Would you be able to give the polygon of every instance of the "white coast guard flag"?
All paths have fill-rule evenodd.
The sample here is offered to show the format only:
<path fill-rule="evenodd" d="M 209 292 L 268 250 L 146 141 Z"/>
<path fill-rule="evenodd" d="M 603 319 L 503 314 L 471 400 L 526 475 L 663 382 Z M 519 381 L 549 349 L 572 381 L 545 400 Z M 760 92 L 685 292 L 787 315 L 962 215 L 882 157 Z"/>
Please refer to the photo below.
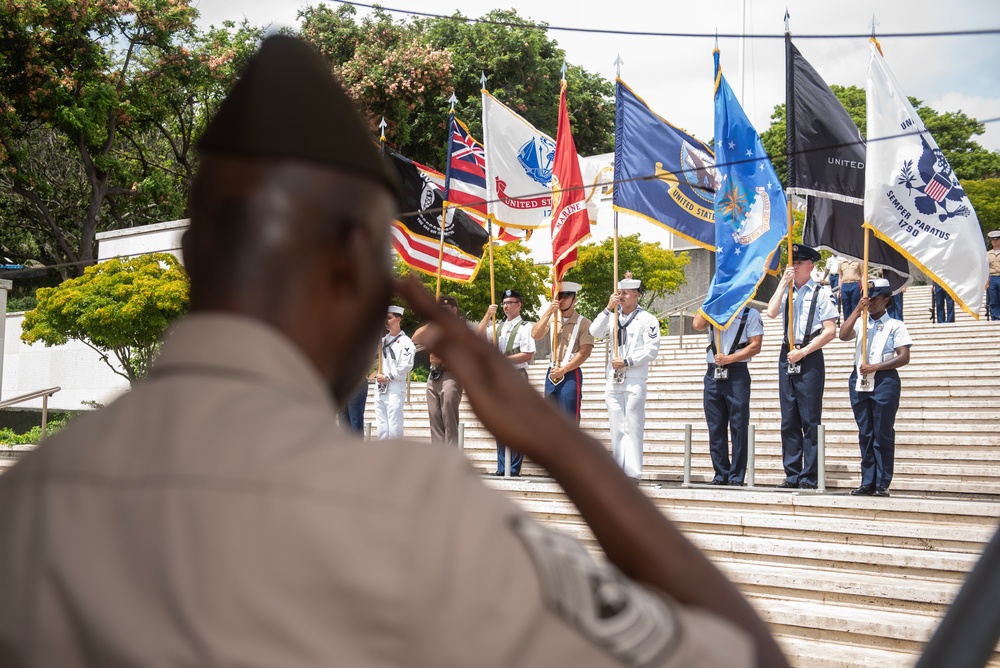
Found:
<path fill-rule="evenodd" d="M 955 174 L 886 65 L 877 42 L 872 40 L 867 85 L 867 151 L 864 212 L 865 226 L 898 250 L 942 286 L 965 311 L 978 318 L 988 274 L 988 264 L 978 219 Z"/>
<path fill-rule="evenodd" d="M 552 210 L 551 179 L 555 153 L 555 142 L 548 136 L 538 130 L 519 115 L 484 90 L 483 95 L 483 114 L 484 142 L 489 213 L 499 224 L 514 228 L 535 229 L 548 222 Z"/>

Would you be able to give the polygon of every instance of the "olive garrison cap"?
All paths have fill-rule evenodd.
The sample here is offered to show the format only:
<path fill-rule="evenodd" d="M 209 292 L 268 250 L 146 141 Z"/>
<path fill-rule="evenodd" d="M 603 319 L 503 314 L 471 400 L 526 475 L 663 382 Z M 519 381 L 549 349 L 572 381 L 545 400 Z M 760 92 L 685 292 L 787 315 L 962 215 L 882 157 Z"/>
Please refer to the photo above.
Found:
<path fill-rule="evenodd" d="M 223 102 L 198 143 L 200 152 L 255 158 L 292 158 L 327 166 L 382 184 L 400 201 L 400 187 L 394 170 L 381 156 L 353 102 L 331 73 L 329 67 L 314 49 L 302 40 L 284 35 L 274 35 L 265 40 Z"/>

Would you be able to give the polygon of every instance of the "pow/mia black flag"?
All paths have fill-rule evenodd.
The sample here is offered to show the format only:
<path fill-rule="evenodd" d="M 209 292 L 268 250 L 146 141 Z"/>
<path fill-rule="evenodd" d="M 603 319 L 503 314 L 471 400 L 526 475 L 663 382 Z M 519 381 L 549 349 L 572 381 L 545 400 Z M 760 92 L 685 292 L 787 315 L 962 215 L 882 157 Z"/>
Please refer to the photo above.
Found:
<path fill-rule="evenodd" d="M 786 34 L 786 146 L 788 155 L 787 192 L 804 195 L 809 194 L 863 204 L 865 187 L 865 164 L 866 148 L 860 131 L 843 106 L 822 78 L 802 56 L 791 42 L 790 35 Z"/>
<path fill-rule="evenodd" d="M 786 133 L 788 193 L 807 196 L 807 209 L 803 235 L 804 244 L 856 259 L 864 258 L 864 220 L 865 166 L 866 148 L 859 129 L 830 88 L 791 42 L 790 34 L 786 33 Z M 910 281 L 908 262 L 898 251 L 872 235 L 869 244 L 869 265 L 881 267 L 895 294 Z"/>
<path fill-rule="evenodd" d="M 409 267 L 436 276 L 442 249 L 441 237 L 443 194 L 436 184 L 412 160 L 388 150 L 389 156 L 399 175 L 403 194 L 403 212 L 393 226 L 393 247 Z M 449 208 L 444 225 L 443 252 L 440 275 L 451 280 L 469 282 L 475 278 L 489 233 L 471 217 L 460 209 Z"/>

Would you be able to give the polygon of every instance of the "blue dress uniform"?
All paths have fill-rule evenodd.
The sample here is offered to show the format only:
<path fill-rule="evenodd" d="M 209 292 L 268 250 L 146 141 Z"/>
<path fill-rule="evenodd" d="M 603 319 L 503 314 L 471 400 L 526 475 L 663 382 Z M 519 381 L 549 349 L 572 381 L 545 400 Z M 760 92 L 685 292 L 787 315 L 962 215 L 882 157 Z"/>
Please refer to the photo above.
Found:
<path fill-rule="evenodd" d="M 995 321 L 1000 320 L 1000 246 L 994 244 L 994 240 L 1000 239 L 1000 231 L 994 230 L 987 235 L 990 239 L 991 247 L 987 252 L 989 267 L 988 292 L 988 313 L 989 319 Z"/>
<path fill-rule="evenodd" d="M 785 325 L 785 337 L 779 354 L 779 399 L 780 403 L 783 465 L 786 478 L 784 486 L 791 487 L 816 488 L 817 482 L 817 431 L 822 419 L 822 398 L 825 381 L 825 364 L 822 350 L 817 350 L 800 360 L 801 373 L 789 376 L 787 372 L 788 336 L 787 315 L 787 299 L 782 299 L 780 309 Z M 836 320 L 837 314 L 829 290 L 810 279 L 800 287 L 793 290 L 796 347 L 804 347 L 821 333 L 825 321 Z"/>
<path fill-rule="evenodd" d="M 861 363 L 862 324 L 860 320 L 855 323 L 856 348 L 855 363 L 849 382 L 850 401 L 859 430 L 859 442 L 861 457 L 862 488 L 872 488 L 883 491 L 889 488 L 893 474 L 895 434 L 894 423 L 899 404 L 901 384 L 897 370 L 877 371 L 874 375 L 873 389 L 869 391 L 858 391 L 858 367 Z M 873 319 L 868 315 L 868 363 L 874 364 L 894 357 L 896 348 L 912 346 L 912 340 L 904 323 L 884 312 L 879 319 Z"/>
<path fill-rule="evenodd" d="M 715 473 L 712 484 L 742 485 L 745 477 L 747 462 L 751 380 L 746 362 L 731 363 L 725 367 L 728 371 L 728 379 L 715 379 L 715 330 L 711 327 L 707 331 L 710 341 L 707 356 L 708 367 L 704 380 L 703 404 L 708 427 L 710 453 Z M 727 329 L 721 330 L 720 349 L 730 355 L 745 347 L 752 336 L 763 336 L 764 330 L 760 313 L 746 306 L 740 317 Z M 727 426 L 732 440 L 732 459 L 730 455 Z"/>

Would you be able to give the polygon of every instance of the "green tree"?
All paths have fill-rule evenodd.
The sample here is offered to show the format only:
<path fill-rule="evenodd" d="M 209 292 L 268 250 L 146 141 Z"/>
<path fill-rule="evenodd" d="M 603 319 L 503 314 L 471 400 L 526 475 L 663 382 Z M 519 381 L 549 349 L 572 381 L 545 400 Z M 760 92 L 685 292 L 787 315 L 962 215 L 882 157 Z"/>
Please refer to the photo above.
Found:
<path fill-rule="evenodd" d="M 691 261 L 687 253 L 677 253 L 663 248 L 657 243 L 641 242 L 639 234 L 618 237 L 619 278 L 624 277 L 626 271 L 631 271 L 634 277 L 641 280 L 643 292 L 639 302 L 642 307 L 648 309 L 657 300 L 673 292 L 686 283 L 684 268 Z M 592 318 L 606 307 L 609 295 L 614 291 L 613 263 L 614 255 L 613 238 L 599 243 L 584 244 L 580 247 L 578 264 L 567 273 L 565 279 L 580 283 L 584 287 L 579 296 L 578 310 L 587 317 Z"/>
<path fill-rule="evenodd" d="M 532 24 L 512 10 L 490 12 L 482 18 L 492 23 L 463 21 L 458 13 L 455 17 L 396 21 L 380 10 L 357 21 L 355 8 L 345 5 L 334 10 L 322 5 L 301 10 L 302 35 L 320 49 L 367 115 L 373 132 L 383 114 L 388 124 L 387 137 L 392 146 L 409 157 L 431 165 L 444 165 L 448 99 L 453 91 L 458 99 L 457 112 L 476 137 L 482 139 L 480 77 L 485 72 L 489 91 L 542 130 L 554 136 L 557 124 L 560 71 L 566 54 L 547 34 L 545 24 Z M 570 64 L 567 75 L 573 131 L 578 150 L 583 155 L 613 150 L 613 86 L 609 81 Z M 525 25 L 498 25 L 505 22 Z"/>
<path fill-rule="evenodd" d="M 972 138 L 983 133 L 986 126 L 960 111 L 940 113 L 911 96 L 910 101 L 954 170 L 957 176 L 963 181 L 993 177 L 1000 174 L 1000 154 L 988 151 Z M 786 105 L 775 105 L 771 124 L 761 136 L 762 144 L 771 158 L 777 173 L 783 183 L 787 183 L 786 136 Z M 843 105 L 863 136 L 866 136 L 866 93 L 864 89 L 854 86 L 830 85 L 831 89 Z"/>
<path fill-rule="evenodd" d="M 540 303 L 540 295 L 546 293 L 546 280 L 549 275 L 547 267 L 535 264 L 528 255 L 528 251 L 519 241 L 507 244 L 494 246 L 494 279 L 498 303 L 501 291 L 510 288 L 521 292 L 523 301 L 522 316 L 527 320 L 536 320 Z M 441 293 L 454 295 L 458 299 L 460 311 L 471 321 L 478 322 L 483 316 L 491 302 L 490 275 L 486 248 L 480 269 L 475 279 L 470 283 L 465 284 L 442 279 Z M 397 274 L 401 276 L 416 273 L 428 290 L 433 293 L 436 289 L 436 277 L 413 270 L 397 261 Z M 408 312 L 404 316 L 404 328 L 411 332 L 417 324 L 415 320 L 407 320 Z"/>
<path fill-rule="evenodd" d="M 15 260 L 36 259 L 45 264 L 60 265 L 63 276 L 76 275 L 95 258 L 95 232 L 179 217 L 184 211 L 194 143 L 207 115 L 228 88 L 240 63 L 239 52 L 247 53 L 259 31 L 230 25 L 201 34 L 193 26 L 197 13 L 186 0 L 0 0 L 0 129 L 0 244 Z"/>
<path fill-rule="evenodd" d="M 979 222 L 984 234 L 989 231 L 1000 229 L 1000 178 L 991 178 L 974 181 L 963 182 L 963 188 L 968 196 L 977 215 Z"/>
<path fill-rule="evenodd" d="M 146 375 L 159 347 L 160 339 L 170 322 L 186 312 L 188 304 L 188 278 L 181 265 L 172 254 L 155 253 L 130 259 L 113 259 L 88 267 L 80 277 L 68 280 L 53 288 L 42 288 L 37 291 L 38 303 L 34 309 L 25 313 L 20 339 L 30 344 L 40 341 L 49 346 L 65 344 L 70 338 L 81 341 L 101 354 L 103 361 L 116 373 L 134 383 Z M 112 353 L 117 363 L 110 361 Z"/>

